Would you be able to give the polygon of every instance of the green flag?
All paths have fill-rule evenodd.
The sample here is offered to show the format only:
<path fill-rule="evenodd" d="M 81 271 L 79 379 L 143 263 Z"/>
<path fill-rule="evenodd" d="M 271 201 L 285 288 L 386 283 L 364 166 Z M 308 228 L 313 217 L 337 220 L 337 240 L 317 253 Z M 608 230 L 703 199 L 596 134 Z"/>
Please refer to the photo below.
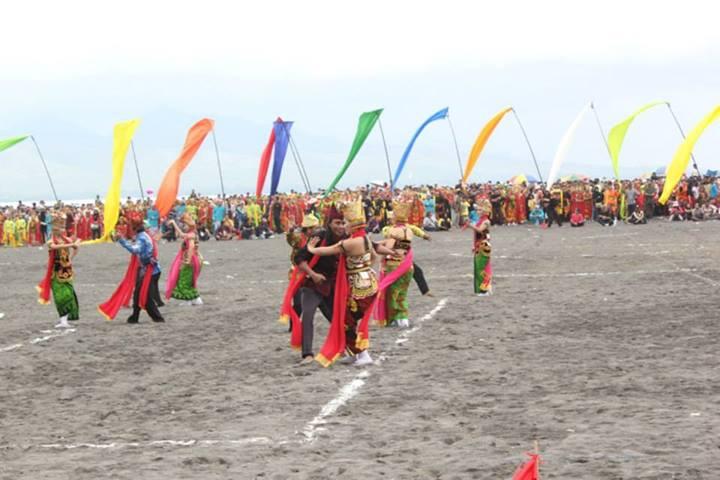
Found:
<path fill-rule="evenodd" d="M 29 135 L 24 135 L 26 136 L 18 136 L 14 137 L 4 140 L 0 140 L 0 152 L 1 152 L 21 142 L 29 137 Z"/>
<path fill-rule="evenodd" d="M 614 173 L 617 179 L 620 180 L 619 165 L 619 156 L 622 145 L 627 132 L 630 125 L 638 115 L 649 109 L 658 105 L 667 104 L 665 101 L 659 101 L 650 103 L 640 108 L 624 120 L 613 127 L 610 131 L 608 137 L 608 145 L 610 152 Z"/>
<path fill-rule="evenodd" d="M 359 119 L 357 131 L 348 157 L 342 168 L 325 192 L 324 196 L 326 196 L 334 189 L 336 185 L 341 179 L 355 158 L 360 149 L 382 113 L 384 109 L 379 109 L 377 110 L 363 113 Z"/>

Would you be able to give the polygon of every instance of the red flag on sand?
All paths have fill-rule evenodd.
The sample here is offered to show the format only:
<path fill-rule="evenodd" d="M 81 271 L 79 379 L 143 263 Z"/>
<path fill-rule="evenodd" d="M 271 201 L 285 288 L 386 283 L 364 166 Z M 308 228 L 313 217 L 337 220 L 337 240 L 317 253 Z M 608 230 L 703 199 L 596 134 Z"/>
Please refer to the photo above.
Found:
<path fill-rule="evenodd" d="M 539 468 L 540 456 L 537 454 L 526 453 L 531 459 L 519 467 L 512 478 L 512 480 L 540 480 L 539 472 Z"/>

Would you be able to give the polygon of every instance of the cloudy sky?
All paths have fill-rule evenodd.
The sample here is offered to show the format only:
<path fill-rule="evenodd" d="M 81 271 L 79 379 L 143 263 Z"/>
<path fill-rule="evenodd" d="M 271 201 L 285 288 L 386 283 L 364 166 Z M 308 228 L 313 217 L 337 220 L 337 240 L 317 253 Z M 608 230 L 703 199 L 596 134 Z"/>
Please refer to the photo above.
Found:
<path fill-rule="evenodd" d="M 687 131 L 720 101 L 720 30 L 716 26 L 720 9 L 714 1 L 451 1 L 280 1 L 266 2 L 126 0 L 120 3 L 69 0 L 13 2 L 3 7 L 0 131 L 0 139 L 29 132 L 35 136 L 45 156 L 60 196 L 67 199 L 103 196 L 109 182 L 113 124 L 120 120 L 141 118 L 135 146 L 145 188 L 157 188 L 165 168 L 176 158 L 188 127 L 202 117 L 214 118 L 227 191 L 253 190 L 259 157 L 276 115 L 295 122 L 293 135 L 314 187 L 326 187 L 347 156 L 360 112 L 385 107 L 381 118 L 394 168 L 414 131 L 432 112 L 449 105 L 463 164 L 476 135 L 488 119 L 505 106 L 516 107 L 538 157 L 542 175 L 546 176 L 560 138 L 583 106 L 593 100 L 605 131 L 644 103 L 668 99 Z M 644 114 L 631 127 L 621 157 L 621 173 L 631 177 L 668 163 L 681 138 L 667 110 L 661 106 Z M 458 164 L 447 121 L 430 125 L 416 144 L 402 180 L 415 183 L 452 183 L 458 179 Z M 536 175 L 529 152 L 514 118 L 507 116 L 489 142 L 472 178 L 499 180 L 523 172 Z M 49 188 L 33 145 L 28 141 L 0 154 L 0 200 L 49 198 Z M 578 131 L 562 172 L 606 176 L 611 174 L 607 152 L 594 119 L 589 115 Z M 386 179 L 387 173 L 380 131 L 374 130 L 340 187 Z M 219 184 L 212 142 L 204 144 L 182 180 L 182 191 L 219 192 Z M 720 168 L 720 125 L 714 125 L 701 139 L 694 152 L 701 169 Z M 301 188 L 301 180 L 290 157 L 280 183 L 282 189 Z M 138 195 L 134 169 L 127 161 L 123 194 Z"/>

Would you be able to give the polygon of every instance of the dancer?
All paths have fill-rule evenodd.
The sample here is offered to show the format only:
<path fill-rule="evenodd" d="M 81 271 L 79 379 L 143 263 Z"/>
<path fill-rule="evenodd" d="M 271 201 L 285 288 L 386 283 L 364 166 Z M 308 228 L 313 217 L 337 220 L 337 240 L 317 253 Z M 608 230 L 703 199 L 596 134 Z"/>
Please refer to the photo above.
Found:
<path fill-rule="evenodd" d="M 286 235 L 286 240 L 291 249 L 290 259 L 291 265 L 288 275 L 290 285 L 293 285 L 295 279 L 300 273 L 297 268 L 297 263 L 296 258 L 299 252 L 305 247 L 310 236 L 313 230 L 319 226 L 319 220 L 311 213 L 304 216 L 299 231 L 294 228 L 294 219 L 291 220 L 290 230 Z M 299 317 L 302 312 L 302 308 L 301 293 L 300 289 L 296 289 L 292 301 L 295 314 Z M 281 323 L 288 323 L 288 331 L 292 332 L 293 322 L 288 322 L 286 317 L 281 316 Z"/>
<path fill-rule="evenodd" d="M 165 322 L 158 308 L 159 295 L 158 284 L 161 271 L 158 261 L 157 243 L 146 231 L 145 223 L 136 217 L 129 223 L 127 234 L 133 240 L 127 240 L 116 233 L 112 233 L 113 240 L 117 240 L 132 256 L 124 277 L 118 287 L 109 300 L 98 307 L 99 312 L 109 320 L 114 319 L 120 308 L 128 305 L 131 293 L 133 300 L 133 312 L 127 320 L 128 324 L 139 324 L 139 313 L 144 308 L 154 322 Z"/>
<path fill-rule="evenodd" d="M 71 328 L 67 320 L 74 321 L 79 320 L 79 307 L 77 297 L 73 285 L 74 274 L 72 265 L 72 261 L 78 250 L 79 240 L 70 238 L 64 235 L 65 231 L 65 215 L 59 213 L 52 216 L 52 234 L 50 239 L 47 243 L 49 255 L 45 277 L 36 287 L 39 293 L 38 301 L 42 304 L 49 304 L 51 292 L 60 320 L 54 328 Z"/>
<path fill-rule="evenodd" d="M 197 290 L 197 281 L 201 270 L 202 260 L 199 253 L 195 222 L 187 213 L 181 218 L 187 229 L 187 233 L 183 231 L 174 220 L 169 221 L 182 241 L 181 247 L 170 269 L 166 287 L 166 298 L 173 298 L 185 301 L 184 305 L 203 305 L 202 300 Z"/>
<path fill-rule="evenodd" d="M 338 256 L 316 256 L 309 252 L 307 241 L 294 257 L 296 267 L 291 275 L 290 283 L 285 295 L 281 312 L 281 323 L 291 320 L 291 347 L 301 349 L 301 364 L 310 364 L 314 358 L 313 347 L 315 314 L 318 308 L 330 323 L 333 317 L 333 302 L 338 266 Z M 344 216 L 334 205 L 328 212 L 326 228 L 312 233 L 312 239 L 319 246 L 335 245 L 345 237 Z"/>
<path fill-rule="evenodd" d="M 317 361 L 326 367 L 332 364 L 347 348 L 351 354 L 353 365 L 360 366 L 371 364 L 373 360 L 368 352 L 369 342 L 369 317 L 372 312 L 379 287 L 377 278 L 371 266 L 376 254 L 365 232 L 366 222 L 361 198 L 342 204 L 342 211 L 350 237 L 330 246 L 319 246 L 320 238 L 313 238 L 308 244 L 309 253 L 323 257 L 330 256 L 339 256 L 338 267 L 335 286 L 332 322 L 324 346 L 316 357 Z"/>
<path fill-rule="evenodd" d="M 395 271 L 399 276 L 388 288 L 387 294 L 380 297 L 376 317 L 379 322 L 384 325 L 389 325 L 393 324 L 401 328 L 409 328 L 409 309 L 407 297 L 408 288 L 413 277 L 413 253 L 411 249 L 412 240 L 414 236 L 413 231 L 407 224 L 410 212 L 413 206 L 411 201 L 400 199 L 393 202 L 393 225 L 383 232 L 386 239 L 383 243 L 386 248 L 393 250 L 393 254 L 386 256 L 382 263 L 382 274 L 381 279 Z M 423 236 L 426 234 L 421 231 Z"/>
<path fill-rule="evenodd" d="M 491 294 L 492 290 L 491 286 L 492 274 L 492 270 L 490 260 L 491 248 L 489 232 L 490 222 L 487 210 L 482 210 L 480 218 L 476 224 L 472 225 L 474 233 L 474 242 L 473 246 L 474 260 L 474 291 L 477 296 L 485 296 Z"/>

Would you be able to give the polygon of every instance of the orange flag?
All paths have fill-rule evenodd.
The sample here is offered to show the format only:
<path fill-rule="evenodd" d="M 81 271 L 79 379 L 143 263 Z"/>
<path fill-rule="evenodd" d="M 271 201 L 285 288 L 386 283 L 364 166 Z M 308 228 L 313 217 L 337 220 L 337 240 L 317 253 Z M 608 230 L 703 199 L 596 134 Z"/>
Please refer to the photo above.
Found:
<path fill-rule="evenodd" d="M 481 153 L 490 137 L 499 123 L 505 115 L 507 113 L 513 110 L 511 106 L 503 109 L 490 119 L 490 120 L 483 128 L 477 138 L 471 150 L 463 175 L 462 183 L 466 183 L 476 164 Z"/>
<path fill-rule="evenodd" d="M 158 191 L 155 206 L 161 217 L 167 215 L 172 208 L 177 197 L 181 175 L 184 170 L 189 164 L 207 136 L 214 127 L 214 121 L 206 118 L 199 121 L 191 127 L 187 134 L 184 146 L 179 156 L 166 172 Z"/>

